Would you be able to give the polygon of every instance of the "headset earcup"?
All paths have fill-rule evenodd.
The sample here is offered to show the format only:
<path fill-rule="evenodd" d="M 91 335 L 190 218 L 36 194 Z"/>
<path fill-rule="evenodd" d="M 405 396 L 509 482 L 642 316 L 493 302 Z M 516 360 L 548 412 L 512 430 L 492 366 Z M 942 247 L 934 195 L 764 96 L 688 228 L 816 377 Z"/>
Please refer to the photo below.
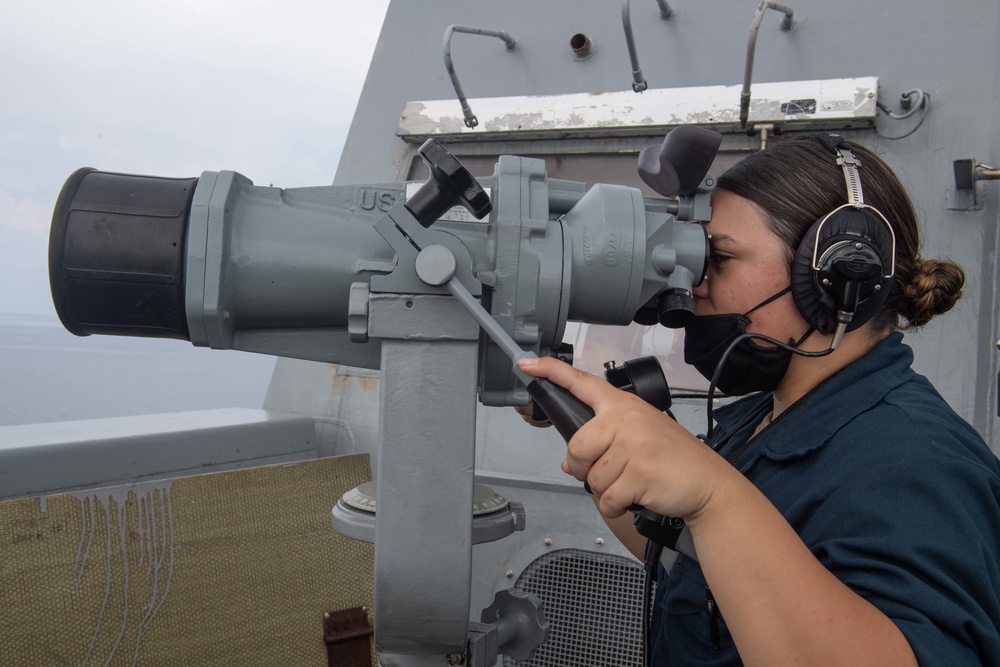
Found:
<path fill-rule="evenodd" d="M 798 247 L 791 267 L 791 287 L 794 300 L 798 310 L 808 324 L 824 335 L 830 334 L 835 323 L 834 304 L 813 278 L 812 263 L 817 231 L 824 219 L 820 219 L 815 222 L 803 238 Z"/>
<path fill-rule="evenodd" d="M 862 244 L 880 260 L 879 278 L 864 291 L 847 331 L 855 330 L 868 321 L 881 307 L 891 292 L 892 280 L 881 277 L 891 272 L 886 265 L 892 262 L 893 240 L 887 223 L 870 207 L 856 208 L 846 206 L 836 210 L 814 224 L 804 237 L 797 250 L 792 266 L 791 286 L 796 305 L 805 320 L 824 335 L 831 333 L 835 327 L 838 295 L 828 292 L 822 283 L 825 266 L 818 272 L 812 268 L 814 251 L 817 258 L 822 257 L 831 246 L 846 239 Z"/>

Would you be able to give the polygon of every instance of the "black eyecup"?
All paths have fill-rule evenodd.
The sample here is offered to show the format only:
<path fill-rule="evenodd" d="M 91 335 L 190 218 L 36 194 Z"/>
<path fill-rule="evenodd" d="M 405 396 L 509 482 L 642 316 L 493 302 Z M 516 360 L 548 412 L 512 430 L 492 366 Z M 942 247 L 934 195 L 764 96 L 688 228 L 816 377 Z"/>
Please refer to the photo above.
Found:
<path fill-rule="evenodd" d="M 51 293 L 56 312 L 66 329 L 76 335 L 103 334 L 171 338 L 190 340 L 185 313 L 185 237 L 197 178 L 174 179 L 102 172 L 89 168 L 82 168 L 73 173 L 62 188 L 54 210 L 49 241 L 49 272 Z"/>

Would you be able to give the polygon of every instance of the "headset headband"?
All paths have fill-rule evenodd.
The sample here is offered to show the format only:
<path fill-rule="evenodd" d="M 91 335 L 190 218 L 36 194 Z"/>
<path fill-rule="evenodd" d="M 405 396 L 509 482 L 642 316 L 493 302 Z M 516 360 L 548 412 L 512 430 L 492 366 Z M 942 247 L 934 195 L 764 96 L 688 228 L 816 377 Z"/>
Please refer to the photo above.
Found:
<path fill-rule="evenodd" d="M 861 164 L 852 151 L 845 147 L 836 147 L 837 164 L 841 166 L 843 170 L 847 187 L 847 192 L 850 206 L 857 208 L 861 208 L 865 206 L 860 175 L 857 168 L 861 166 Z"/>
<path fill-rule="evenodd" d="M 885 226 L 888 230 L 891 238 L 891 259 L 889 271 L 882 277 L 887 280 L 894 278 L 895 270 L 896 238 L 892 226 L 879 210 L 865 203 L 859 169 L 861 162 L 850 149 L 843 145 L 843 139 L 840 135 L 815 133 L 807 136 L 812 139 L 817 140 L 836 154 L 836 162 L 843 169 L 846 185 L 848 203 L 839 207 L 825 216 L 819 224 L 816 230 L 815 239 L 819 239 L 822 227 L 833 214 L 845 208 L 863 209 L 874 212 L 876 216 Z M 819 270 L 818 244 L 814 243 L 811 267 L 815 270 Z"/>

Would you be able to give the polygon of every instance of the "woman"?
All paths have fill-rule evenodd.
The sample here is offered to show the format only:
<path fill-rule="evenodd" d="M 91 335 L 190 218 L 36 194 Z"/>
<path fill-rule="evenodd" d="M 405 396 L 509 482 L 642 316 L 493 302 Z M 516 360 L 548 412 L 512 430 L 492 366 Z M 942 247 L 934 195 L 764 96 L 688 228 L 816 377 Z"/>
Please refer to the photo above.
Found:
<path fill-rule="evenodd" d="M 695 291 L 697 317 L 686 338 L 686 356 L 730 394 L 763 390 L 720 409 L 709 446 L 638 398 L 553 359 L 521 361 L 524 371 L 564 386 L 594 409 L 595 417 L 570 440 L 562 470 L 589 484 L 601 513 L 630 550 L 641 558 L 645 540 L 636 533 L 626 508 L 635 502 L 666 516 L 685 519 L 699 560 L 679 556 L 668 576 L 661 571 L 653 618 L 653 665 L 753 664 L 935 665 L 1000 664 L 1000 465 L 978 435 L 947 406 L 926 380 L 909 369 L 912 355 L 898 330 L 916 327 L 949 310 L 960 296 L 965 274 L 951 262 L 921 259 L 915 211 L 898 179 L 877 156 L 860 146 L 834 138 L 812 136 L 781 142 L 740 162 L 720 179 L 707 229 L 711 237 L 711 260 L 706 279 Z M 849 201 L 840 151 L 858 157 L 864 200 L 893 228 L 895 259 L 883 306 L 834 332 L 802 316 L 800 295 L 789 292 L 796 249 L 816 221 Z M 710 340 L 722 320 L 816 355 L 805 356 L 746 341 L 736 345 L 719 369 L 720 349 Z M 839 302 L 831 310 L 842 320 L 852 317 Z"/>

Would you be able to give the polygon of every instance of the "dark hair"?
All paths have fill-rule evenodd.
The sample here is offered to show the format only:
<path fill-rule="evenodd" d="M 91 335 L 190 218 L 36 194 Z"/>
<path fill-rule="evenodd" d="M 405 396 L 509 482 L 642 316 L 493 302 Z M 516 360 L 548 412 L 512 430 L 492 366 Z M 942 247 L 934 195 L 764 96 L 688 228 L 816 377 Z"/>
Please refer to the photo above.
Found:
<path fill-rule="evenodd" d="M 740 161 L 721 176 L 718 187 L 751 201 L 763 211 L 770 229 L 788 246 L 789 265 L 799 244 L 810 227 L 827 213 L 848 202 L 844 173 L 832 151 L 819 140 L 803 136 L 777 143 Z M 865 203 L 881 211 L 893 227 L 896 239 L 896 271 L 890 295 L 882 309 L 871 321 L 876 330 L 908 329 L 925 325 L 935 316 L 949 311 L 961 296 L 965 278 L 963 268 L 950 260 L 924 259 L 919 256 L 920 241 L 916 214 L 910 198 L 896 176 L 884 161 L 871 151 L 855 143 L 845 141 L 843 145 L 850 149 L 861 162 L 860 173 Z"/>

